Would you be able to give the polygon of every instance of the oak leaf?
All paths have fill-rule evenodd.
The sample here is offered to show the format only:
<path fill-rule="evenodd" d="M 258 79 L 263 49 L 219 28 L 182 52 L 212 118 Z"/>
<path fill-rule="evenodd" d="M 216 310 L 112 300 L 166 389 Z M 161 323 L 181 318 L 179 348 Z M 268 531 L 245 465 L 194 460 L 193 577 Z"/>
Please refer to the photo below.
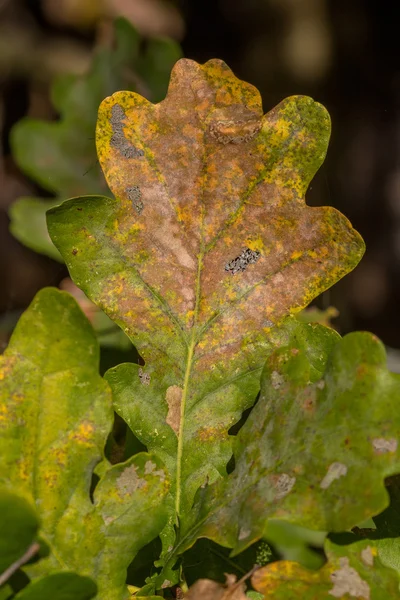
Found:
<path fill-rule="evenodd" d="M 145 360 L 145 368 L 122 364 L 106 376 L 113 389 L 116 408 L 142 443 L 164 460 L 173 480 L 170 529 L 189 511 L 198 488 L 223 477 L 232 451 L 229 429 L 254 401 L 267 350 L 287 338 L 283 322 L 356 266 L 364 251 L 364 244 L 345 217 L 331 207 L 307 207 L 303 198 L 308 185 L 325 156 L 330 133 L 328 111 L 308 97 L 294 95 L 263 116 L 259 92 L 251 85 L 239 80 L 222 61 L 212 60 L 203 65 L 183 59 L 173 69 L 167 98 L 155 106 L 135 92 L 118 92 L 101 103 L 97 127 L 97 148 L 100 163 L 115 199 L 93 196 L 73 199 L 47 212 L 50 237 L 63 256 L 75 283 L 127 333 Z M 169 546 L 171 536 L 163 541 Z"/>

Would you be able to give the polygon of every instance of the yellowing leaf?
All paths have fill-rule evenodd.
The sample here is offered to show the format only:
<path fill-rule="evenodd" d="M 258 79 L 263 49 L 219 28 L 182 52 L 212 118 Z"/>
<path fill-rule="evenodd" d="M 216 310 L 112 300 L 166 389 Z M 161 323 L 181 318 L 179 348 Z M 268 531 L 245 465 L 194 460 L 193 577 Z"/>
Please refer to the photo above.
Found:
<path fill-rule="evenodd" d="M 255 589 L 263 594 L 265 599 L 286 600 L 296 600 L 300 598 L 307 600 L 385 600 L 398 597 L 399 585 L 395 571 L 383 567 L 378 557 L 377 548 L 369 542 L 365 541 L 346 546 L 336 546 L 329 542 L 325 545 L 329 560 L 319 571 L 310 571 L 293 562 L 283 561 L 272 563 L 256 571 L 252 578 L 252 584 Z"/>
<path fill-rule="evenodd" d="M 26 573 L 37 582 L 28 597 L 44 597 L 44 590 L 50 590 L 50 598 L 62 579 L 67 587 L 81 584 L 79 578 L 62 578 L 69 570 L 93 578 L 98 586 L 98 600 L 121 600 L 129 596 L 125 583 L 127 567 L 140 548 L 156 537 L 166 522 L 165 498 L 168 491 L 168 478 L 160 459 L 146 453 L 140 453 L 125 462 L 111 466 L 104 464 L 104 447 L 114 421 L 109 385 L 98 374 L 99 350 L 94 331 L 73 298 L 64 292 L 49 288 L 40 291 L 18 323 L 6 352 L 0 358 L 0 485 L 24 498 L 35 510 L 41 523 L 40 537 L 49 548 L 49 554 L 40 561 L 23 566 Z M 91 495 L 91 483 L 94 469 L 103 460 L 103 475 Z M 36 579 L 43 575 L 58 575 L 52 582 Z M 92 597 L 94 584 L 89 581 L 86 598 Z M 35 590 L 42 590 L 43 595 L 33 596 Z"/>
<path fill-rule="evenodd" d="M 346 218 L 332 207 L 309 208 L 303 199 L 308 184 L 325 157 L 330 131 L 329 117 L 325 109 L 310 98 L 299 96 L 288 98 L 263 117 L 260 96 L 254 87 L 237 79 L 223 62 L 215 59 L 201 66 L 190 60 L 180 60 L 173 69 L 167 98 L 155 106 L 134 92 L 118 92 L 101 103 L 97 128 L 97 146 L 100 163 L 115 199 L 96 196 L 74 199 L 48 212 L 49 234 L 65 260 L 75 283 L 130 336 L 146 363 L 144 368 L 123 364 L 106 375 L 114 391 L 115 407 L 143 443 L 165 461 L 173 481 L 170 528 L 190 510 L 197 488 L 224 476 L 232 450 L 228 430 L 255 399 L 266 351 L 286 338 L 285 328 L 276 327 L 357 265 L 365 246 Z"/>

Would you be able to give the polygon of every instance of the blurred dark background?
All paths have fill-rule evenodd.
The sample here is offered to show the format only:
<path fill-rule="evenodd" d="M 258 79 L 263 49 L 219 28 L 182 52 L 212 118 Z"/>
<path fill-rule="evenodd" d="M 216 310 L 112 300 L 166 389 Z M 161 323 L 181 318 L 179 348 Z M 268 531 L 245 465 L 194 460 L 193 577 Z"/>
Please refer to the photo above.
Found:
<path fill-rule="evenodd" d="M 0 124 L 2 151 L 0 155 L 0 308 L 3 345 L 15 314 L 27 306 L 38 289 L 46 285 L 57 285 L 67 274 L 63 265 L 29 250 L 16 241 L 9 232 L 8 208 L 21 195 L 46 195 L 38 186 L 19 170 L 11 155 L 9 137 L 12 126 L 26 115 L 48 120 L 58 118 L 48 96 L 51 82 L 60 73 L 84 73 L 89 65 L 94 46 L 106 38 L 113 17 L 124 14 L 144 36 L 169 36 L 181 43 L 184 55 L 200 62 L 215 57 L 224 59 L 239 77 L 254 84 L 262 94 L 265 113 L 289 94 L 306 94 L 323 103 L 331 113 L 333 130 L 327 160 L 313 182 L 307 196 L 308 204 L 334 206 L 343 212 L 364 237 L 367 245 L 366 255 L 357 269 L 318 300 L 321 309 L 333 304 L 341 311 L 336 325 L 342 334 L 355 329 L 366 329 L 376 333 L 389 347 L 400 348 L 400 315 L 398 309 L 400 297 L 400 73 L 398 33 L 399 21 L 394 2 L 347 0 L 178 0 L 169 3 L 162 0 L 0 0 Z"/>

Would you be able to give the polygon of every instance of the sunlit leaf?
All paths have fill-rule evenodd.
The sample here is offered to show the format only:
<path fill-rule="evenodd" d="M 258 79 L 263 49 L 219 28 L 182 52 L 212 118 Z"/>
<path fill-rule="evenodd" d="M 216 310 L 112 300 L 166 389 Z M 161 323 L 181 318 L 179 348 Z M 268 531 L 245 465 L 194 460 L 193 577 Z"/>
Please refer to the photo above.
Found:
<path fill-rule="evenodd" d="M 229 429 L 255 400 L 266 353 L 306 327 L 290 318 L 285 327 L 279 327 L 291 313 L 296 312 L 358 264 L 365 246 L 346 218 L 332 207 L 310 208 L 303 202 L 306 188 L 325 156 L 331 127 L 326 110 L 310 98 L 298 96 L 289 98 L 263 117 L 259 92 L 252 86 L 237 79 L 223 62 L 214 59 L 202 66 L 190 60 L 180 60 L 174 68 L 167 98 L 155 106 L 134 92 L 118 92 L 101 104 L 97 129 L 98 156 L 115 199 L 95 196 L 71 200 L 48 212 L 49 234 L 66 262 L 74 282 L 128 334 L 146 362 L 145 367 L 123 364 L 107 374 L 115 396 L 115 406 L 141 442 L 165 462 L 173 481 L 169 526 L 171 534 L 163 538 L 165 548 L 173 542 L 172 527 L 190 510 L 197 489 L 224 476 L 233 449 Z"/>
<path fill-rule="evenodd" d="M 5 353 L 0 359 L 0 484 L 14 490 L 36 508 L 42 526 L 40 536 L 50 549 L 50 556 L 24 568 L 31 578 L 63 571 L 72 571 L 92 577 L 98 585 L 100 598 L 110 600 L 126 598 L 128 593 L 125 585 L 126 569 L 138 550 L 156 536 L 164 525 L 166 518 L 163 502 L 168 486 L 166 474 L 158 458 L 145 453 L 138 454 L 125 462 L 104 470 L 91 500 L 90 489 L 94 467 L 104 458 L 104 447 L 114 421 L 109 386 L 98 374 L 99 348 L 92 327 L 71 296 L 53 289 L 43 289 L 21 318 Z"/>

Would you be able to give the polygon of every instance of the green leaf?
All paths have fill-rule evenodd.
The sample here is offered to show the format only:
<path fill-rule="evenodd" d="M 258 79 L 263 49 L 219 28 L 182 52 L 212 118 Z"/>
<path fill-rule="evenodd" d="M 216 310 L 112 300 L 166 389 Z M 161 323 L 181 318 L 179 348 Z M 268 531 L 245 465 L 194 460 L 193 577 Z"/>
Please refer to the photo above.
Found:
<path fill-rule="evenodd" d="M 277 554 L 283 559 L 297 562 L 307 568 L 316 569 L 322 566 L 324 560 L 320 552 L 315 550 L 323 548 L 324 543 L 326 536 L 326 532 L 315 531 L 299 526 L 287 521 L 269 520 L 265 532 L 268 536 L 268 540 L 273 546 Z"/>
<path fill-rule="evenodd" d="M 395 571 L 384 567 L 377 556 L 377 548 L 368 541 L 363 541 L 347 546 L 336 546 L 327 540 L 325 549 L 328 557 L 328 563 L 319 571 L 310 571 L 293 562 L 283 561 L 272 563 L 257 571 L 252 578 L 252 584 L 255 589 L 262 593 L 264 598 L 295 600 L 302 598 L 306 600 L 330 600 L 334 598 L 344 600 L 351 598 L 358 600 L 385 600 L 398 597 L 398 587 L 399 583 Z"/>
<path fill-rule="evenodd" d="M 38 521 L 35 513 L 31 506 L 22 498 L 2 488 L 0 491 L 0 575 L 24 554 L 35 539 L 38 527 Z"/>
<path fill-rule="evenodd" d="M 374 335 L 366 333 L 353 333 L 336 342 L 321 378 L 317 373 L 324 365 L 325 340 L 318 337 L 324 329 L 320 326 L 304 325 L 316 331 L 310 345 L 314 358 L 310 360 L 309 349 L 294 335 L 289 345 L 278 349 L 269 356 L 262 377 L 260 398 L 235 441 L 235 469 L 229 477 L 202 491 L 190 516 L 182 526 L 181 540 L 171 555 L 170 563 L 199 537 L 205 536 L 233 549 L 235 555 L 264 535 L 269 540 L 269 532 L 274 519 L 291 522 L 312 529 L 326 531 L 343 531 L 384 509 L 389 504 L 383 478 L 400 471 L 400 454 L 397 441 L 400 435 L 400 418 L 397 407 L 400 390 L 400 376 L 387 371 L 384 347 Z M 316 371 L 314 361 L 319 352 L 321 357 Z"/>
<path fill-rule="evenodd" d="M 105 100 L 100 107 L 97 134 L 98 157 L 116 199 L 97 196 L 74 199 L 48 211 L 49 234 L 64 258 L 74 282 L 128 334 L 146 363 L 144 369 L 132 364 L 121 365 L 106 374 L 115 395 L 115 409 L 124 418 L 138 439 L 165 462 L 173 480 L 169 529 L 163 540 L 165 548 L 171 544 L 173 526 L 190 511 L 196 490 L 225 476 L 232 449 L 232 438 L 227 431 L 254 402 L 266 353 L 303 326 L 291 318 L 284 328 L 282 323 L 355 266 L 365 249 L 362 240 L 345 218 L 333 208 L 308 208 L 304 201 L 304 192 L 325 155 L 330 131 L 329 118 L 324 108 L 307 97 L 290 97 L 263 118 L 260 97 L 254 87 L 237 79 L 222 61 L 214 60 L 201 66 L 189 60 L 180 60 L 174 68 L 167 98 L 156 106 L 134 93 L 120 92 Z"/>
<path fill-rule="evenodd" d="M 114 26 L 115 48 L 100 48 L 94 58 L 89 72 L 82 76 L 64 75 L 55 80 L 52 89 L 52 101 L 61 118 L 55 122 L 46 122 L 28 117 L 21 120 L 14 126 L 11 136 L 12 151 L 17 164 L 33 181 L 57 196 L 56 200 L 47 200 L 39 198 L 21 198 L 10 208 L 11 232 L 21 242 L 34 250 L 57 260 L 63 260 L 48 238 L 45 217 L 45 211 L 69 197 L 92 193 L 106 193 L 107 186 L 97 161 L 94 138 L 98 107 L 105 97 L 120 89 L 138 89 L 155 102 L 160 100 L 165 94 L 171 68 L 181 54 L 178 44 L 168 40 L 150 40 L 144 52 L 139 52 L 140 37 L 130 23 L 123 19 L 116 19 Z"/>
<path fill-rule="evenodd" d="M 387 479 L 386 485 L 390 498 L 390 504 L 384 511 L 374 517 L 371 524 L 363 524 L 353 530 L 352 534 L 332 536 L 335 542 L 340 543 L 343 537 L 346 543 L 350 543 L 361 538 L 366 538 L 372 541 L 378 550 L 380 559 L 384 565 L 396 570 L 400 577 L 400 476 L 398 475 Z"/>
<path fill-rule="evenodd" d="M 60 254 L 52 242 L 48 233 L 45 215 L 48 209 L 59 204 L 61 200 L 57 198 L 52 200 L 48 199 L 31 197 L 21 197 L 11 205 L 9 210 L 10 224 L 10 231 L 21 243 L 35 251 L 44 254 L 57 261 L 64 262 Z"/>
<path fill-rule="evenodd" d="M 98 374 L 99 350 L 93 329 L 71 296 L 54 289 L 43 289 L 19 321 L 6 352 L 0 359 L 0 484 L 14 490 L 35 507 L 42 524 L 41 537 L 51 550 L 49 556 L 37 563 L 26 566 L 25 570 L 30 578 L 62 571 L 72 571 L 92 577 L 98 584 L 100 598 L 110 600 L 127 598 L 126 569 L 139 549 L 154 538 L 164 526 L 166 517 L 163 501 L 168 488 L 167 476 L 158 458 L 145 453 L 138 454 L 125 462 L 106 469 L 91 498 L 90 491 L 93 470 L 104 457 L 104 447 L 114 421 L 109 386 Z"/>
<path fill-rule="evenodd" d="M 15 600 L 89 600 L 97 595 L 97 586 L 91 579 L 77 575 L 73 573 L 58 573 L 40 578 L 30 584 L 15 596 Z"/>

